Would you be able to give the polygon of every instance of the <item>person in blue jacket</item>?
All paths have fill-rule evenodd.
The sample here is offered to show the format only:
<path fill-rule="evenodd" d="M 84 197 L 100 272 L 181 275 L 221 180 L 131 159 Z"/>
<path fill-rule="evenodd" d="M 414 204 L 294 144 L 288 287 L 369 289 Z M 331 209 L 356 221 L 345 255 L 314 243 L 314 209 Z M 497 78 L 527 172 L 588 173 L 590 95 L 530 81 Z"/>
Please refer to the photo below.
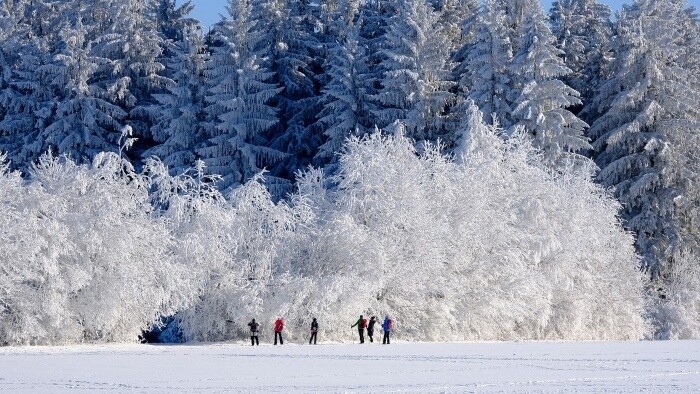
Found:
<path fill-rule="evenodd" d="M 382 324 L 382 328 L 384 332 L 383 340 L 383 344 L 390 344 L 390 334 L 391 330 L 393 327 L 393 321 L 387 316 L 385 316 L 385 318 Z"/>

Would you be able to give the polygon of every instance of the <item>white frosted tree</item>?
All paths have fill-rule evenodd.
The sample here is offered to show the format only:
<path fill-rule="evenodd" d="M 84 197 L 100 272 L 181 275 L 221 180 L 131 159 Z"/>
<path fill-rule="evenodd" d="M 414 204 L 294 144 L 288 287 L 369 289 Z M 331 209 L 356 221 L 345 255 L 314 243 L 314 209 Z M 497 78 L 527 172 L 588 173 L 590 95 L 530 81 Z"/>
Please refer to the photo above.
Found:
<path fill-rule="evenodd" d="M 533 138 L 533 145 L 542 150 L 546 161 L 555 168 L 566 166 L 570 160 L 580 162 L 588 160 L 580 153 L 590 147 L 584 132 L 586 124 L 572 113 L 568 108 L 581 104 L 578 93 L 560 79 L 571 72 L 564 64 L 560 56 L 562 52 L 555 47 L 555 39 L 549 28 L 542 7 L 538 4 L 525 9 L 528 13 L 523 16 L 519 30 L 521 34 L 517 50 L 510 66 L 513 85 L 518 96 L 513 105 L 511 130 L 521 128 Z"/>
<path fill-rule="evenodd" d="M 216 42 L 205 71 L 209 86 L 206 100 L 208 105 L 206 110 L 210 120 L 208 128 L 208 142 L 199 151 L 211 173 L 222 175 L 221 187 L 225 189 L 232 186 L 241 185 L 265 167 L 273 164 L 284 158 L 284 153 L 270 148 L 269 131 L 278 124 L 277 109 L 272 106 L 272 101 L 282 90 L 273 82 L 274 73 L 268 69 L 255 50 L 260 44 L 261 34 L 256 29 L 256 21 L 252 19 L 252 3 L 246 0 L 231 0 L 228 7 L 230 19 L 226 19 L 216 26 Z"/>
<path fill-rule="evenodd" d="M 591 126 L 589 134 L 594 141 L 595 159 L 601 170 L 597 178 L 602 184 L 613 189 L 624 207 L 622 214 L 628 227 L 637 234 L 637 248 L 643 259 L 643 266 L 655 278 L 669 266 L 682 246 L 697 244 L 695 237 L 682 237 L 685 231 L 692 232 L 691 228 L 684 229 L 682 223 L 689 223 L 695 186 L 692 180 L 698 178 L 697 159 L 698 140 L 695 135 L 700 126 L 700 94 L 697 75 L 685 62 L 688 50 L 683 32 L 683 1 L 640 0 L 624 7 L 619 16 L 615 46 L 616 58 L 612 66 L 612 78 L 602 85 L 593 105 L 601 109 L 602 114 Z"/>
<path fill-rule="evenodd" d="M 390 20 L 387 32 L 384 36 L 384 59 L 380 66 L 383 75 L 380 81 L 382 87 L 374 97 L 380 108 L 374 111 L 379 127 L 385 127 L 398 120 L 405 124 L 407 136 L 420 140 L 434 141 L 454 130 L 454 120 L 448 115 L 448 106 L 454 102 L 454 94 L 451 90 L 455 84 L 451 80 L 452 65 L 449 59 L 449 44 L 439 23 L 439 15 L 429 7 L 425 0 L 413 0 L 399 3 L 397 12 Z"/>
<path fill-rule="evenodd" d="M 186 306 L 196 294 L 191 276 L 175 261 L 170 250 L 173 240 L 163 220 L 154 218 L 148 194 L 149 182 L 147 178 L 134 172 L 130 165 L 113 153 L 97 154 L 92 164 L 77 165 L 69 159 L 44 156 L 32 170 L 28 180 L 22 180 L 18 173 L 8 173 L 4 167 L 0 177 L 0 204 L 3 214 L 0 218 L 4 229 L 0 246 L 0 344 L 43 345 L 94 342 L 136 342 L 143 330 L 147 330 L 164 315 L 169 315 Z"/>

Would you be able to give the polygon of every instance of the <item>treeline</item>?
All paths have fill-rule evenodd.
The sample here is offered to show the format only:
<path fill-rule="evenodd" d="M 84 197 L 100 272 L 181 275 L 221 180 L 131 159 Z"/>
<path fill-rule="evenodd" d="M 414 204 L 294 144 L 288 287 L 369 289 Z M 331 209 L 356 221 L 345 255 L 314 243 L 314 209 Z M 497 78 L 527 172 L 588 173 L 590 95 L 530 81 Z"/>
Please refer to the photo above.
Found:
<path fill-rule="evenodd" d="M 585 168 L 595 162 L 595 180 L 616 194 L 626 228 L 634 232 L 642 269 L 654 280 L 653 290 L 663 297 L 680 273 L 674 267 L 698 254 L 698 236 L 700 95 L 700 25 L 697 13 L 682 0 L 638 0 L 623 7 L 612 21 L 610 8 L 594 0 L 558 0 L 547 15 L 537 0 L 229 0 L 226 16 L 207 33 L 189 16 L 190 2 L 177 7 L 175 0 L 8 0 L 0 2 L 0 151 L 7 152 L 11 167 L 28 173 L 44 152 L 70 156 L 77 164 L 90 162 L 102 152 L 119 152 L 140 170 L 152 156 L 160 158 L 175 176 L 203 161 L 206 174 L 222 176 L 216 187 L 226 193 L 268 169 L 267 186 L 276 200 L 290 196 L 297 172 L 312 165 L 332 174 L 339 169 L 339 154 L 346 138 L 401 129 L 418 149 L 438 141 L 442 153 L 451 154 L 460 143 L 460 129 L 472 101 L 486 114 L 487 123 L 503 128 L 502 139 L 525 133 L 551 171 L 567 171 L 570 166 Z M 125 126 L 134 133 L 130 150 L 121 139 Z"/>

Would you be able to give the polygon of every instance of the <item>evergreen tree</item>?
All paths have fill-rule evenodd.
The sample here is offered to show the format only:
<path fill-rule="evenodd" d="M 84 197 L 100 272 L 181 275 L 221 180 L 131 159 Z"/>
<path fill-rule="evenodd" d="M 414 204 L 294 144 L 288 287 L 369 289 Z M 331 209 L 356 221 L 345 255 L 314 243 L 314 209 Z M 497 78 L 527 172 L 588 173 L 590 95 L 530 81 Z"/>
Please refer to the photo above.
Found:
<path fill-rule="evenodd" d="M 253 3 L 251 20 L 256 21 L 254 31 L 261 36 L 254 48 L 258 58 L 263 61 L 263 66 L 273 73 L 270 81 L 283 88 L 274 100 L 274 105 L 279 112 L 279 124 L 268 131 L 272 148 L 287 154 L 285 160 L 279 162 L 271 172 L 277 177 L 292 180 L 297 169 L 306 167 L 314 157 L 321 142 L 321 134 L 312 127 L 317 114 L 320 110 L 318 98 L 319 90 L 319 75 L 321 71 L 322 63 L 315 55 L 321 49 L 318 41 L 312 33 L 317 26 L 314 13 L 315 3 L 291 0 L 255 0 Z"/>
<path fill-rule="evenodd" d="M 389 29 L 385 35 L 384 54 L 386 58 L 381 65 L 383 76 L 381 83 L 382 87 L 375 97 L 381 108 L 374 112 L 379 126 L 384 128 L 397 119 L 405 124 L 408 136 L 417 140 L 436 140 L 454 129 L 453 121 L 447 114 L 448 106 L 454 102 L 454 94 L 450 91 L 455 84 L 450 81 L 452 65 L 449 61 L 449 46 L 439 22 L 439 15 L 430 8 L 424 0 L 413 0 L 399 3 L 397 14 L 390 20 Z"/>
<path fill-rule="evenodd" d="M 191 33 L 191 26 L 199 24 L 198 21 L 189 16 L 195 6 L 189 1 L 185 1 L 179 7 L 176 0 L 147 0 L 147 13 L 149 20 L 154 21 L 156 29 L 165 40 L 173 43 L 182 41 L 186 39 L 185 35 Z"/>
<path fill-rule="evenodd" d="M 97 26 L 93 28 L 98 36 L 94 47 L 95 55 L 110 59 L 110 63 L 101 68 L 96 77 L 109 95 L 108 101 L 121 107 L 128 115 L 126 122 L 132 126 L 138 139 L 133 154 L 137 156 L 152 145 L 150 133 L 150 128 L 153 121 L 149 109 L 155 102 L 151 93 L 162 93 L 171 81 L 162 74 L 165 67 L 160 61 L 165 45 L 157 30 L 155 21 L 147 18 L 147 3 L 142 0 L 111 0 L 98 3 L 90 3 L 90 12 L 103 18 L 94 20 Z"/>
<path fill-rule="evenodd" d="M 688 52 L 684 23 L 683 1 L 637 0 L 630 6 L 625 6 L 619 16 L 614 47 L 616 58 L 612 66 L 613 77 L 602 86 L 592 105 L 602 109 L 602 114 L 592 125 L 589 131 L 595 151 L 595 160 L 601 168 L 598 179 L 603 185 L 613 188 L 624 209 L 623 216 L 629 229 L 637 233 L 636 246 L 643 259 L 643 267 L 651 271 L 652 278 L 665 271 L 683 247 L 698 244 L 694 237 L 683 238 L 684 232 L 693 233 L 692 228 L 684 228 L 683 223 L 689 223 L 695 193 L 692 180 L 697 178 L 698 173 L 696 156 L 700 145 L 695 135 L 700 128 L 700 92 L 697 75 L 686 63 Z"/>
<path fill-rule="evenodd" d="M 350 135 L 362 135 L 371 129 L 371 125 L 368 112 L 366 107 L 368 87 L 366 86 L 368 71 L 366 63 L 367 59 L 364 50 L 359 44 L 359 33 L 356 26 L 349 26 L 347 35 L 341 43 L 330 49 L 329 70 L 330 81 L 323 89 L 322 103 L 323 109 L 318 116 L 318 121 L 324 132 L 326 139 L 316 156 L 316 164 L 327 164 L 334 161 L 344 142 Z"/>
<path fill-rule="evenodd" d="M 511 78 L 508 66 L 512 60 L 512 49 L 506 26 L 504 10 L 500 5 L 498 0 L 487 0 L 483 5 L 477 17 L 475 43 L 466 47 L 465 59 L 459 68 L 461 75 L 459 80 L 460 96 L 461 100 L 470 99 L 480 108 L 489 123 L 497 123 L 505 127 L 511 126 L 511 113 L 509 95 Z"/>
<path fill-rule="evenodd" d="M 563 51 L 564 64 L 573 71 L 562 78 L 565 83 L 579 92 L 584 103 L 588 103 L 592 97 L 595 88 L 603 78 L 603 70 L 612 58 L 609 49 L 609 41 L 612 35 L 612 25 L 610 21 L 611 11 L 609 7 L 596 0 L 558 0 L 553 3 L 550 13 L 552 31 L 557 40 L 557 47 Z"/>
<path fill-rule="evenodd" d="M 585 158 L 577 152 L 591 148 L 583 132 L 587 125 L 567 109 L 580 104 L 579 94 L 559 79 L 571 72 L 563 63 L 560 57 L 561 51 L 554 46 L 555 39 L 550 30 L 541 7 L 538 5 L 524 9 L 530 12 L 524 15 L 520 25 L 522 34 L 519 41 L 519 51 L 515 53 L 510 72 L 513 77 L 515 91 L 519 91 L 519 96 L 515 101 L 513 107 L 513 121 L 512 130 L 522 127 L 533 139 L 533 145 L 544 152 L 546 162 L 555 167 L 565 165 L 571 160 L 581 161 Z"/>
<path fill-rule="evenodd" d="M 214 36 L 215 44 L 211 49 L 212 53 L 205 70 L 209 85 L 206 111 L 210 121 L 207 127 L 208 139 L 205 147 L 199 150 L 211 173 L 222 175 L 221 189 L 224 189 L 241 184 L 255 175 L 265 167 L 281 160 L 284 154 L 271 148 L 267 137 L 269 130 L 278 124 L 277 110 L 269 104 L 281 91 L 273 81 L 274 73 L 266 68 L 254 49 L 259 47 L 262 36 L 256 29 L 256 22 L 253 18 L 252 9 L 253 4 L 246 0 L 230 0 L 228 6 L 229 17 L 215 26 Z"/>
<path fill-rule="evenodd" d="M 203 71 L 206 58 L 201 30 L 197 24 L 185 25 L 181 39 L 172 45 L 173 54 L 165 72 L 171 76 L 172 82 L 167 86 L 168 93 L 154 94 L 154 98 L 159 103 L 152 108 L 158 116 L 150 130 L 156 145 L 146 152 L 146 156 L 154 155 L 160 157 L 165 164 L 175 173 L 181 173 L 195 162 L 196 149 L 203 140 L 201 123 L 204 119 L 204 82 Z"/>
<path fill-rule="evenodd" d="M 61 40 L 58 51 L 52 63 L 39 68 L 40 77 L 52 88 L 53 98 L 56 102 L 54 112 L 47 127 L 39 132 L 40 149 L 37 153 L 41 153 L 47 149 L 62 154 L 68 154 L 79 162 L 87 156 L 88 160 L 101 152 L 120 150 L 117 143 L 118 136 L 112 131 L 121 129 L 120 121 L 127 115 L 121 108 L 108 102 L 103 98 L 108 94 L 100 86 L 93 83 L 93 78 L 100 66 L 107 64 L 109 60 L 91 55 L 92 48 L 90 42 L 86 41 L 87 32 L 78 16 L 75 27 L 67 26 L 60 31 Z"/>

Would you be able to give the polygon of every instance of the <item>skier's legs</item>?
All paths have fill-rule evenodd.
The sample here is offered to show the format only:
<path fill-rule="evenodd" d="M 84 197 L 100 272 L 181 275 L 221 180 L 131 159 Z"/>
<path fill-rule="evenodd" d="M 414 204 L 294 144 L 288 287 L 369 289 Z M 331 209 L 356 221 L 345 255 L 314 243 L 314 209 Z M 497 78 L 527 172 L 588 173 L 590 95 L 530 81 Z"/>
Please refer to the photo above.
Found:
<path fill-rule="evenodd" d="M 255 338 L 256 345 L 259 346 L 259 338 L 257 334 L 254 338 Z"/>
<path fill-rule="evenodd" d="M 254 346 L 255 344 L 255 336 L 251 336 L 251 345 Z"/>
<path fill-rule="evenodd" d="M 359 329 L 358 331 L 361 345 L 363 342 L 364 344 L 364 330 L 362 329 Z"/>

